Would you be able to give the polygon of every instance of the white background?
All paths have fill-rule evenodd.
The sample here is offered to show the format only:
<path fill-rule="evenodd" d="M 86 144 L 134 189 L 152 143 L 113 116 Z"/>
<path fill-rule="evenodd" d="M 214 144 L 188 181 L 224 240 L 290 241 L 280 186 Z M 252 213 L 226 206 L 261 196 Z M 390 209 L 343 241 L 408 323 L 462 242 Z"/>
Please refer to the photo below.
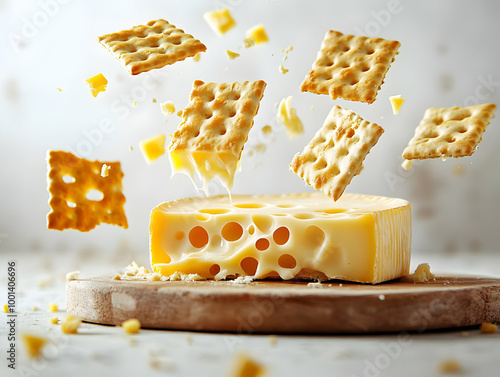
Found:
<path fill-rule="evenodd" d="M 186 106 L 194 79 L 218 82 L 264 79 L 268 85 L 243 155 L 242 170 L 236 177 L 233 192 L 254 194 L 312 191 L 287 168 L 294 154 L 301 151 L 321 125 L 334 103 L 353 110 L 361 116 L 384 127 L 385 133 L 366 158 L 364 171 L 352 181 L 346 191 L 405 198 L 411 202 L 413 211 L 413 252 L 452 253 L 458 251 L 482 252 L 498 251 L 500 236 L 498 221 L 500 184 L 498 143 L 500 136 L 498 117 L 492 121 L 477 152 L 470 158 L 426 161 L 407 173 L 400 168 L 402 152 L 427 108 L 490 102 L 500 103 L 500 81 L 498 44 L 500 3 L 492 1 L 370 1 L 365 2 L 260 0 L 176 1 L 48 1 L 30 2 L 0 0 L 0 249 L 13 251 L 53 253 L 86 251 L 105 256 L 124 250 L 144 261 L 148 260 L 148 226 L 150 210 L 160 202 L 199 194 L 187 178 L 181 175 L 172 177 L 167 154 L 148 166 L 138 147 L 139 141 L 162 133 L 169 136 L 181 121 L 175 114 L 165 118 L 160 110 L 160 101 L 172 100 L 178 110 Z M 129 229 L 104 224 L 86 234 L 69 229 L 63 232 L 46 229 L 47 200 L 45 157 L 47 150 L 72 150 L 93 160 L 120 161 L 125 175 L 123 182 Z M 371 105 L 341 100 L 332 101 L 328 96 L 300 92 L 300 85 L 315 59 L 325 32 L 329 29 L 399 40 L 402 45 L 375 102 Z M 99 35 L 120 30 L 162 17 L 201 40 L 208 47 L 198 63 L 189 59 L 147 74 L 132 76 L 95 39 Z M 305 134 L 291 142 L 275 120 L 275 104 L 288 95 L 305 126 Z M 203 19 L 203 13 L 222 6 L 229 7 L 238 25 L 223 37 L 217 36 Z M 247 29 L 263 22 L 271 42 L 247 49 L 241 46 Z M 109 81 L 108 90 L 93 99 L 84 80 L 101 72 Z M 388 97 L 400 93 L 406 100 L 399 115 L 393 116 Z M 102 121 L 112 121 L 112 132 L 96 135 Z M 266 143 L 266 151 L 250 156 L 248 152 L 258 143 Z M 267 123 L 274 127 L 272 138 L 264 137 L 260 131 Z M 233 61 L 228 59 L 225 49 L 239 52 L 241 56 Z M 285 62 L 282 49 L 294 46 Z M 277 70 L 280 64 L 291 71 L 284 76 Z M 456 168 L 464 170 L 460 176 L 455 173 Z"/>

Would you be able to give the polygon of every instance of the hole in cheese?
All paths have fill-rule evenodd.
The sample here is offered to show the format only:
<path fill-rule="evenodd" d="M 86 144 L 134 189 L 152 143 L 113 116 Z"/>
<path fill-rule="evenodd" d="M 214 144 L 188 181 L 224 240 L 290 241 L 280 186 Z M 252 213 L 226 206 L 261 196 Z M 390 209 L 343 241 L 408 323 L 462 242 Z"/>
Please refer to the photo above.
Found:
<path fill-rule="evenodd" d="M 296 218 L 296 219 L 303 220 L 305 220 L 310 219 L 314 217 L 312 214 L 308 213 L 298 213 L 300 214 L 296 214 L 292 216 Z"/>
<path fill-rule="evenodd" d="M 325 239 L 326 236 L 324 231 L 317 226 L 313 225 L 311 225 L 306 229 L 305 234 L 306 238 L 313 248 L 315 248 L 320 247 L 323 243 Z"/>
<path fill-rule="evenodd" d="M 228 241 L 236 241 L 242 237 L 243 233 L 243 229 L 241 225 L 235 222 L 230 222 L 226 224 L 225 224 L 223 228 L 222 229 L 221 234 L 224 239 Z"/>
<path fill-rule="evenodd" d="M 92 189 L 87 192 L 86 197 L 89 200 L 96 201 L 100 201 L 102 200 L 104 196 L 102 192 L 98 190 Z"/>
<path fill-rule="evenodd" d="M 189 240 L 192 245 L 193 246 L 197 248 L 201 248 L 205 246 L 208 242 L 208 234 L 206 230 L 202 227 L 201 226 L 197 226 L 193 228 L 192 228 L 190 232 L 189 233 Z"/>
<path fill-rule="evenodd" d="M 214 215 L 227 213 L 231 210 L 227 209 L 203 209 L 198 211 L 201 213 L 212 214 Z"/>
<path fill-rule="evenodd" d="M 241 261 L 240 265 L 246 275 L 253 276 L 254 276 L 257 270 L 258 266 L 258 262 L 255 258 L 251 257 L 246 257 Z"/>
<path fill-rule="evenodd" d="M 195 216 L 196 219 L 200 221 L 206 221 L 210 218 L 208 217 L 210 216 L 199 214 Z"/>
<path fill-rule="evenodd" d="M 234 207 L 241 208 L 250 208 L 248 209 L 257 208 L 261 208 L 265 206 L 264 204 L 256 203 L 243 203 L 241 204 L 234 204 Z"/>
<path fill-rule="evenodd" d="M 211 241 L 210 242 L 211 246 L 220 247 L 222 247 L 223 243 L 223 242 L 222 238 L 218 235 L 215 235 L 211 237 Z"/>
<path fill-rule="evenodd" d="M 342 213 L 348 211 L 345 209 L 326 209 L 328 210 L 320 211 L 321 212 L 328 214 L 333 214 Z"/>
<path fill-rule="evenodd" d="M 75 178 L 69 175 L 63 175 L 62 179 L 64 183 L 74 183 L 76 181 Z"/>
<path fill-rule="evenodd" d="M 253 217 L 252 215 L 252 220 L 255 225 L 260 231 L 264 233 L 268 233 L 273 225 L 273 221 L 271 217 L 263 215 L 254 215 Z"/>
<path fill-rule="evenodd" d="M 255 246 L 259 251 L 263 251 L 269 248 L 270 244 L 270 242 L 265 238 L 261 238 L 256 241 Z"/>
<path fill-rule="evenodd" d="M 290 231 L 285 227 L 281 227 L 277 229 L 276 229 L 273 234 L 273 239 L 277 245 L 283 245 L 288 242 L 290 234 Z"/>
<path fill-rule="evenodd" d="M 255 227 L 253 224 L 249 226 L 248 229 L 248 233 L 251 235 L 253 235 L 255 231 Z"/>
<path fill-rule="evenodd" d="M 217 275 L 220 271 L 220 266 L 218 264 L 214 264 L 210 267 L 209 272 L 212 276 L 213 276 Z"/>
<path fill-rule="evenodd" d="M 176 232 L 174 236 L 176 240 L 181 240 L 183 239 L 185 235 L 183 231 L 180 231 Z"/>
<path fill-rule="evenodd" d="M 295 268 L 295 267 L 297 263 L 294 257 L 288 254 L 282 254 L 278 260 L 279 267 L 280 266 L 284 268 L 288 268 L 290 269 Z"/>

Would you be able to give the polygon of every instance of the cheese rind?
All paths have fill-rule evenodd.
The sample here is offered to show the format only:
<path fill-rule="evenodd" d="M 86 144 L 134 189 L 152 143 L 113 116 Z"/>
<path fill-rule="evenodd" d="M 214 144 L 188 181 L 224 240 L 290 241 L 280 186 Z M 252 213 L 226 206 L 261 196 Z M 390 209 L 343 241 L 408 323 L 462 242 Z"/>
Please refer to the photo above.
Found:
<path fill-rule="evenodd" d="M 259 196 L 233 195 L 230 202 L 227 196 L 184 199 L 161 204 L 152 210 L 150 224 L 150 239 L 151 263 L 154 271 L 168 277 L 174 273 L 197 274 L 205 278 L 223 279 L 228 277 L 251 276 L 257 279 L 269 277 L 286 279 L 299 278 L 320 280 L 339 279 L 370 283 L 378 283 L 408 274 L 411 248 L 411 222 L 410 205 L 406 200 L 346 193 L 336 203 L 321 193 L 304 194 L 271 195 Z"/>

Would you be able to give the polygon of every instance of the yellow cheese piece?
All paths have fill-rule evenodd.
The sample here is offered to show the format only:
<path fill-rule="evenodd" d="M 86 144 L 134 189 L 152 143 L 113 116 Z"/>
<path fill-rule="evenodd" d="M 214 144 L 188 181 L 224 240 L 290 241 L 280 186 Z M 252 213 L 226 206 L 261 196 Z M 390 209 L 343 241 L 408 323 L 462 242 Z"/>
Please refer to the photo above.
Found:
<path fill-rule="evenodd" d="M 231 377 L 260 377 L 264 376 L 265 372 L 265 368 L 261 365 L 257 363 L 247 356 L 243 354 L 238 354 L 235 359 L 234 365 L 230 374 Z"/>
<path fill-rule="evenodd" d="M 435 280 L 435 275 L 431 272 L 430 267 L 428 263 L 423 263 L 418 266 L 417 267 L 414 273 L 410 276 L 414 283 L 423 282 L 427 282 L 430 280 Z"/>
<path fill-rule="evenodd" d="M 498 329 L 498 325 L 491 323 L 490 323 L 484 322 L 486 323 L 482 323 L 480 327 L 481 333 L 490 334 L 497 333 Z"/>
<path fill-rule="evenodd" d="M 50 323 L 53 324 L 58 324 L 58 317 L 56 316 L 51 318 L 50 319 Z"/>
<path fill-rule="evenodd" d="M 406 200 L 346 193 L 335 203 L 321 193 L 304 194 L 270 195 L 259 196 L 233 195 L 230 202 L 227 196 L 182 199 L 161 204 L 152 210 L 150 221 L 150 240 L 151 262 L 154 271 L 164 276 L 170 276 L 176 273 L 197 274 L 204 278 L 223 279 L 227 277 L 250 276 L 256 278 L 275 277 L 284 279 L 305 278 L 318 280 L 341 279 L 366 283 L 378 283 L 409 274 L 411 243 L 411 222 L 410 205 Z"/>
<path fill-rule="evenodd" d="M 126 333 L 133 334 L 138 333 L 141 327 L 141 324 L 139 320 L 134 318 L 127 320 L 122 323 L 122 327 L 125 331 Z"/>
<path fill-rule="evenodd" d="M 22 334 L 21 337 L 24 343 L 27 352 L 30 357 L 35 358 L 39 357 L 41 353 L 43 346 L 47 343 L 47 339 L 34 335 L 26 334 Z"/>
<path fill-rule="evenodd" d="M 245 47 L 248 47 L 247 48 L 254 45 L 259 44 L 265 43 L 269 41 L 269 39 L 263 25 L 261 24 L 255 26 L 248 30 L 247 31 L 247 36 L 245 40 L 244 39 Z"/>
<path fill-rule="evenodd" d="M 58 311 L 58 307 L 57 304 L 53 303 L 50 303 L 48 306 L 48 311 L 51 312 L 56 312 Z"/>
<path fill-rule="evenodd" d="M 161 104 L 161 109 L 164 115 L 167 116 L 172 114 L 176 111 L 174 103 L 171 101 L 167 101 L 162 103 Z"/>
<path fill-rule="evenodd" d="M 67 315 L 65 321 L 61 323 L 61 331 L 66 334 L 76 334 L 81 323 L 81 321 L 79 318 L 69 315 Z"/>
<path fill-rule="evenodd" d="M 240 56 L 240 54 L 235 52 L 229 51 L 231 50 L 226 50 L 226 52 L 229 58 L 232 60 Z"/>
<path fill-rule="evenodd" d="M 159 135 L 157 136 L 140 142 L 140 147 L 146 161 L 150 163 L 158 158 L 165 153 L 165 149 L 166 135 Z"/>
<path fill-rule="evenodd" d="M 393 96 L 389 97 L 394 115 L 397 115 L 399 112 L 401 107 L 405 100 L 405 99 L 400 96 L 402 95 L 395 95 L 397 96 Z"/>
<path fill-rule="evenodd" d="M 202 54 L 198 53 L 193 57 L 193 61 L 197 62 L 200 61 L 201 57 L 201 55 Z"/>
<path fill-rule="evenodd" d="M 236 26 L 236 22 L 231 15 L 228 9 L 221 9 L 219 10 L 205 13 L 204 16 L 205 19 L 212 29 L 219 35 L 223 35 L 232 28 Z"/>
<path fill-rule="evenodd" d="M 88 84 L 90 88 L 91 92 L 91 93 L 95 98 L 100 92 L 104 92 L 108 83 L 107 79 L 101 73 L 97 75 L 96 75 L 85 80 Z"/>
<path fill-rule="evenodd" d="M 9 313 L 8 305 L 6 303 L 3 307 L 4 313 Z"/>
<path fill-rule="evenodd" d="M 289 69 L 284 68 L 282 64 L 281 66 L 280 64 L 279 69 L 282 74 L 285 74 L 289 72 Z"/>
<path fill-rule="evenodd" d="M 304 132 L 302 123 L 300 119 L 296 114 L 296 110 L 291 107 L 292 96 L 283 99 L 278 106 L 278 112 L 277 117 L 280 123 L 284 125 L 289 139 L 293 139 L 299 136 Z"/>

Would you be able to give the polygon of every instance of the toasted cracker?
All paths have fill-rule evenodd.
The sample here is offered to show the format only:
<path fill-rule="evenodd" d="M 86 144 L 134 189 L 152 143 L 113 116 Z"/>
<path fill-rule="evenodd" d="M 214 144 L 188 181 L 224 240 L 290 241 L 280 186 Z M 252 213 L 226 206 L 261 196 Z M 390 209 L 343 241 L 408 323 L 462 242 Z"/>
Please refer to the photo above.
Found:
<path fill-rule="evenodd" d="M 182 122 L 172 136 L 171 142 L 168 149 L 172 150 L 185 149 L 201 151 L 231 152 L 240 157 L 249 132 L 253 124 L 253 118 L 257 114 L 266 84 L 263 80 L 250 82 L 218 83 L 205 83 L 197 79 L 193 85 L 189 103 L 182 113 Z"/>
<path fill-rule="evenodd" d="M 89 231 L 101 223 L 105 223 L 117 225 L 127 228 L 128 224 L 123 208 L 126 199 L 122 193 L 121 180 L 123 176 L 120 162 L 107 162 L 91 161 L 79 158 L 69 152 L 59 151 L 49 151 L 47 155 L 48 165 L 48 189 L 50 194 L 49 203 L 51 210 L 47 216 L 48 224 L 48 229 L 62 230 L 67 229 L 76 229 L 83 232 Z M 103 196 L 101 201 L 90 200 L 86 197 L 90 190 L 99 190 Z M 101 177 L 101 168 L 104 164 L 110 167 L 108 177 Z M 71 181 L 64 182 L 67 176 L 72 177 Z M 73 207 L 69 207 L 68 203 L 73 203 Z"/>
<path fill-rule="evenodd" d="M 426 111 L 422 120 L 416 129 L 413 137 L 403 152 L 403 157 L 408 160 L 415 159 L 421 159 L 445 157 L 463 157 L 472 155 L 481 141 L 483 133 L 493 117 L 497 106 L 493 104 L 482 104 L 465 107 L 437 108 L 430 108 Z"/>
<path fill-rule="evenodd" d="M 352 111 L 344 109 L 336 105 L 332 109 L 326 119 L 323 126 L 305 148 L 302 153 L 295 156 L 290 165 L 290 170 L 301 177 L 307 184 L 322 191 L 336 202 L 354 176 L 360 173 L 363 161 L 370 150 L 376 143 L 384 131 L 379 125 L 364 120 Z"/>
<path fill-rule="evenodd" d="M 117 59 L 126 67 L 130 74 L 134 75 L 154 69 L 163 67 L 196 55 L 197 53 L 206 51 L 206 46 L 191 35 L 176 27 L 163 19 L 149 21 L 146 25 L 135 26 L 130 29 L 97 37 L 98 41 Z"/>
<path fill-rule="evenodd" d="M 398 51 L 400 45 L 398 41 L 387 40 L 380 38 L 370 38 L 363 36 L 344 35 L 340 32 L 330 30 L 326 34 L 319 52 L 311 70 L 307 75 L 301 86 L 301 90 L 319 94 L 329 94 L 332 99 L 342 98 L 347 100 L 373 103 L 381 86 L 384 82 L 385 76 Z"/>

